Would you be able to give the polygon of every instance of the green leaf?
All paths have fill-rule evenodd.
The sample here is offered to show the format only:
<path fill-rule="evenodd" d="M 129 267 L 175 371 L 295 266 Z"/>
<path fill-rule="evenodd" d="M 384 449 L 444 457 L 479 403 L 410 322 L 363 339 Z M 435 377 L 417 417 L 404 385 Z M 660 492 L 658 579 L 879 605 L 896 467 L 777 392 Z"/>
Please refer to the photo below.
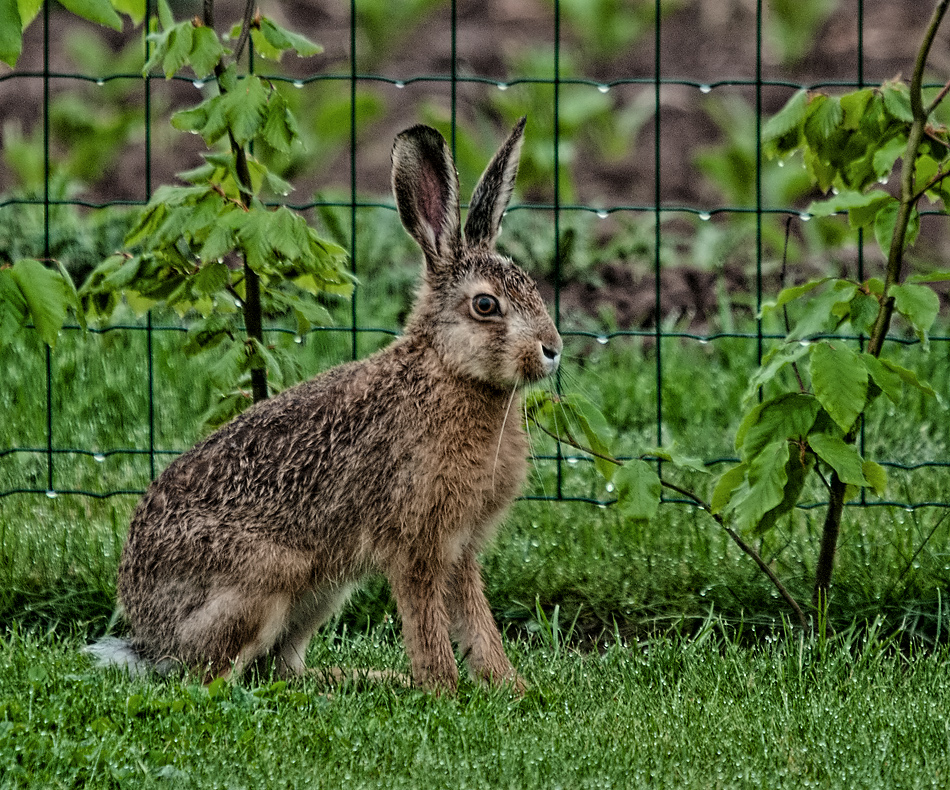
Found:
<path fill-rule="evenodd" d="M 861 120 L 865 113 L 869 103 L 874 96 L 874 89 L 866 88 L 846 95 L 840 98 L 840 103 L 844 113 L 843 126 L 847 129 L 854 131 L 858 130 L 860 127 Z"/>
<path fill-rule="evenodd" d="M 900 202 L 894 199 L 886 203 L 877 213 L 874 222 L 875 237 L 885 257 L 889 255 L 900 207 Z M 904 248 L 912 246 L 916 240 L 920 227 L 920 217 L 918 209 L 914 206 L 911 211 L 904 240 Z"/>
<path fill-rule="evenodd" d="M 896 404 L 900 401 L 902 394 L 902 380 L 900 376 L 889 368 L 879 359 L 868 353 L 861 353 L 860 357 L 865 365 L 873 382 L 877 385 L 889 400 Z"/>
<path fill-rule="evenodd" d="M 260 23 L 260 30 L 262 35 L 271 46 L 280 51 L 292 49 L 301 57 L 309 57 L 323 52 L 323 47 L 313 42 L 301 35 L 276 25 L 272 20 L 262 16 Z"/>
<path fill-rule="evenodd" d="M 759 389 L 772 380 L 784 368 L 795 363 L 808 352 L 808 343 L 803 345 L 797 341 L 790 343 L 784 343 L 771 351 L 763 358 L 761 367 L 757 370 L 749 380 L 749 384 L 743 396 L 743 403 L 747 403 L 754 398 Z"/>
<path fill-rule="evenodd" d="M 166 78 L 170 78 L 180 70 L 187 62 L 192 49 L 194 32 L 195 28 L 191 22 L 183 22 L 168 31 L 168 46 L 162 66 Z"/>
<path fill-rule="evenodd" d="M 202 78 L 212 74 L 215 67 L 221 59 L 226 51 L 215 32 L 210 27 L 200 26 L 195 28 L 192 39 L 192 45 L 188 60 L 196 76 Z"/>
<path fill-rule="evenodd" d="M 764 514 L 754 528 L 754 534 L 762 534 L 774 527 L 780 517 L 789 513 L 795 508 L 801 496 L 807 478 L 814 465 L 814 456 L 810 454 L 803 454 L 792 449 L 785 467 L 786 479 L 781 502 Z"/>
<path fill-rule="evenodd" d="M 817 280 L 813 280 L 797 286 L 793 286 L 785 288 L 781 291 L 774 302 L 764 302 L 760 315 L 763 315 L 772 310 L 782 306 L 810 292 L 833 278 L 822 278 Z"/>
<path fill-rule="evenodd" d="M 893 286 L 889 294 L 893 296 L 895 309 L 908 320 L 923 339 L 933 324 L 940 310 L 940 303 L 939 298 L 933 289 L 925 285 L 905 283 Z"/>
<path fill-rule="evenodd" d="M 123 26 L 122 21 L 108 0 L 60 0 L 61 4 L 71 12 L 88 20 L 111 28 L 120 32 Z"/>
<path fill-rule="evenodd" d="M 903 367 L 886 359 L 880 359 L 881 363 L 889 370 L 899 376 L 906 385 L 913 387 L 932 397 L 936 397 L 936 393 L 930 385 L 920 380 L 914 371 Z"/>
<path fill-rule="evenodd" d="M 678 468 L 685 469 L 704 474 L 710 474 L 710 470 L 706 465 L 701 458 L 684 455 L 678 451 L 675 446 L 667 448 L 654 448 L 648 451 L 645 455 L 650 455 L 671 463 Z"/>
<path fill-rule="evenodd" d="M 943 271 L 941 272 L 932 272 L 919 274 L 908 277 L 904 282 L 908 283 L 945 282 L 950 280 L 950 271 Z"/>
<path fill-rule="evenodd" d="M 785 135 L 800 126 L 807 114 L 809 101 L 808 91 L 800 90 L 793 95 L 782 109 L 767 122 L 763 128 L 762 133 L 763 142 L 769 142 Z"/>
<path fill-rule="evenodd" d="M 868 483 L 876 495 L 882 496 L 886 493 L 887 479 L 887 473 L 881 465 L 872 461 L 864 461 L 862 468 L 863 474 Z"/>
<path fill-rule="evenodd" d="M 268 100 L 268 93 L 261 79 L 254 75 L 248 75 L 241 82 L 239 86 L 234 92 L 227 94 L 228 118 L 229 126 L 238 145 L 244 145 L 257 135 L 263 126 Z"/>
<path fill-rule="evenodd" d="M 814 433 L 807 438 L 811 448 L 817 456 L 837 472 L 839 479 L 846 484 L 861 486 L 869 485 L 863 474 L 863 460 L 853 445 L 847 443 L 839 437 L 824 433 Z"/>
<path fill-rule="evenodd" d="M 748 467 L 745 462 L 732 467 L 722 474 L 715 487 L 710 504 L 713 515 L 723 512 L 729 503 L 733 492 L 745 481 Z"/>
<path fill-rule="evenodd" d="M 228 284 L 230 277 L 228 267 L 223 263 L 215 262 L 203 264 L 194 278 L 194 285 L 198 292 L 209 294 L 214 294 L 221 290 Z"/>
<path fill-rule="evenodd" d="M 0 269 L 0 347 L 9 343 L 14 335 L 28 320 L 28 306 L 18 286 L 9 269 Z"/>
<path fill-rule="evenodd" d="M 889 194 L 881 190 L 875 189 L 865 193 L 853 190 L 842 190 L 837 194 L 825 200 L 812 202 L 808 207 L 807 212 L 815 216 L 829 216 L 838 212 L 847 211 L 849 215 L 849 223 L 855 228 L 867 226 L 873 221 L 881 207 L 889 201 L 894 200 Z"/>
<path fill-rule="evenodd" d="M 821 94 L 817 94 L 810 103 L 808 116 L 804 126 L 805 136 L 813 146 L 818 145 L 832 135 L 844 119 L 844 113 L 839 99 Z"/>
<path fill-rule="evenodd" d="M 266 120 L 261 134 L 270 146 L 281 152 L 289 152 L 298 135 L 296 120 L 291 113 L 286 101 L 279 91 L 275 91 L 272 95 L 267 109 Z"/>
<path fill-rule="evenodd" d="M 769 445 L 749 466 L 747 480 L 734 492 L 727 511 L 734 511 L 737 525 L 741 531 L 756 529 L 767 514 L 783 502 L 785 488 L 788 481 L 787 465 L 793 446 L 785 440 Z"/>
<path fill-rule="evenodd" d="M 820 408 L 819 403 L 814 396 L 803 393 L 785 393 L 764 403 L 752 411 L 740 427 L 737 442 L 741 439 L 741 446 L 737 447 L 743 460 L 749 463 L 767 447 L 773 443 L 806 436 L 814 424 Z"/>
<path fill-rule="evenodd" d="M 0 59 L 11 67 L 15 67 L 22 50 L 22 33 L 23 25 L 17 0 L 0 0 Z"/>
<path fill-rule="evenodd" d="M 146 13 L 146 4 L 147 0 L 111 0 L 112 6 L 118 11 L 125 14 L 130 17 L 135 26 L 141 25 Z"/>
<path fill-rule="evenodd" d="M 912 123 L 914 119 L 910 101 L 910 92 L 907 85 L 896 80 L 885 82 L 881 89 L 885 108 L 895 119 L 908 123 Z"/>
<path fill-rule="evenodd" d="M 662 484 L 654 469 L 648 462 L 640 460 L 627 461 L 617 472 L 614 479 L 615 490 L 619 501 L 625 504 L 625 514 L 637 521 L 648 521 L 654 518 L 658 510 L 662 489 Z"/>
<path fill-rule="evenodd" d="M 221 349 L 216 350 L 217 359 L 208 370 L 209 377 L 213 384 L 221 390 L 226 391 L 233 387 L 243 373 L 247 371 L 249 360 L 249 348 L 243 341 L 234 339 L 227 342 L 222 353 Z"/>
<path fill-rule="evenodd" d="M 843 431 L 847 432 L 864 409 L 867 397 L 868 381 L 868 371 L 859 356 L 850 349 L 842 345 L 833 346 L 827 342 L 815 343 L 811 349 L 810 372 L 816 397 L 822 406 Z"/>
<path fill-rule="evenodd" d="M 888 176 L 893 169 L 897 159 L 901 157 L 906 153 L 907 143 L 907 137 L 903 133 L 892 138 L 875 151 L 872 159 L 875 172 L 879 178 L 884 178 Z"/>
<path fill-rule="evenodd" d="M 880 310 L 880 303 L 877 298 L 859 290 L 855 294 L 848 305 L 847 317 L 855 331 L 869 331 L 875 320 Z"/>
<path fill-rule="evenodd" d="M 65 320 L 69 301 L 66 284 L 60 274 L 49 269 L 37 260 L 25 259 L 19 261 L 9 270 L 22 295 L 34 325 L 41 338 L 51 347 L 55 347 L 58 334 Z"/>

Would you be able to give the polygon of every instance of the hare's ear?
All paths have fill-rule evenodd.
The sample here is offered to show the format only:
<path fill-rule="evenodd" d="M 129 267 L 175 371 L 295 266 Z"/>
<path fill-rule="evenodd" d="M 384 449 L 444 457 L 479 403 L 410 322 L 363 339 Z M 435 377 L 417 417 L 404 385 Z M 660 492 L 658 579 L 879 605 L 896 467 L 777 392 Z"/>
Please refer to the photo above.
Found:
<path fill-rule="evenodd" d="M 487 167 L 474 191 L 465 226 L 465 239 L 468 246 L 492 248 L 500 230 L 501 219 L 509 203 L 512 194 L 517 173 L 526 118 L 522 117 L 513 129 L 509 137 L 493 157 Z"/>
<path fill-rule="evenodd" d="M 423 249 L 430 270 L 439 262 L 455 258 L 461 246 L 458 177 L 449 148 L 437 130 L 427 126 L 417 125 L 396 136 L 392 152 L 392 187 L 400 217 L 405 228 Z"/>

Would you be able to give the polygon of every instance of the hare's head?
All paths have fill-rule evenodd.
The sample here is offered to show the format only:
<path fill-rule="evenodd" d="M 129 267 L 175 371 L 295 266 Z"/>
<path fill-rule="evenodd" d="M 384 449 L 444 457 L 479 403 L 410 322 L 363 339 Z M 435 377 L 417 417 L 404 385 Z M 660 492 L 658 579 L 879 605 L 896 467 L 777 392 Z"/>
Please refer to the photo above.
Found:
<path fill-rule="evenodd" d="M 495 241 L 514 186 L 525 122 L 522 118 L 487 167 L 474 191 L 462 237 L 458 177 L 450 151 L 442 135 L 428 126 L 415 126 L 398 135 L 394 144 L 392 184 L 400 217 L 409 234 L 421 245 L 425 258 L 423 284 L 407 332 L 425 335 L 449 370 L 507 390 L 551 375 L 559 364 L 562 341 L 531 278 L 509 259 L 495 252 Z"/>

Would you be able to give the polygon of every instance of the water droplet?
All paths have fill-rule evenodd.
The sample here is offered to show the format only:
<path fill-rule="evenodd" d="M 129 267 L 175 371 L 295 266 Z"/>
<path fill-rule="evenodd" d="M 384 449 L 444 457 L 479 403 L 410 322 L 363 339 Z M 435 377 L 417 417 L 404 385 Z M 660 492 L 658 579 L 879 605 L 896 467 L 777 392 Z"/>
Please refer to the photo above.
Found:
<path fill-rule="evenodd" d="M 710 341 L 706 338 L 700 338 L 698 342 L 702 345 L 708 345 Z"/>
<path fill-rule="evenodd" d="M 405 87 L 405 83 L 402 81 L 396 81 L 395 83 L 394 81 L 394 86 L 398 89 L 402 89 Z"/>
<path fill-rule="evenodd" d="M 304 82 L 300 80 L 294 80 L 292 84 L 293 84 L 293 87 L 298 88 L 303 88 L 304 86 Z"/>
<path fill-rule="evenodd" d="M 193 84 L 195 88 L 200 90 L 204 87 L 205 83 L 205 81 L 201 79 L 193 80 Z"/>
<path fill-rule="evenodd" d="M 839 195 L 840 193 L 839 189 L 836 187 L 832 187 L 832 191 L 831 189 L 833 195 Z"/>
<path fill-rule="evenodd" d="M 711 214 L 708 212 L 701 212 L 697 215 L 701 221 L 709 221 L 711 218 Z"/>
<path fill-rule="evenodd" d="M 57 498 L 58 494 L 55 490 L 50 490 L 46 491 L 46 496 L 51 499 L 53 499 Z"/>
<path fill-rule="evenodd" d="M 96 85 L 102 87 L 100 86 L 104 86 L 105 82 L 103 79 L 97 79 L 96 81 Z"/>
<path fill-rule="evenodd" d="M 294 337 L 294 343 L 298 344 L 298 345 L 303 343 L 303 337 L 298 335 Z"/>
<path fill-rule="evenodd" d="M 608 218 L 609 214 L 610 213 L 606 210 L 602 209 L 596 212 L 596 214 L 600 219 L 604 219 Z"/>
<path fill-rule="evenodd" d="M 609 91 L 610 87 L 609 85 L 605 84 L 601 84 L 599 85 L 598 86 L 598 91 L 604 94 L 605 94 Z"/>
<path fill-rule="evenodd" d="M 800 216 L 801 221 L 805 222 L 809 221 L 812 217 L 811 213 L 805 213 L 801 213 Z"/>
<path fill-rule="evenodd" d="M 234 301 L 236 307 L 240 308 L 242 307 L 242 303 L 241 300 L 236 298 Z"/>
<path fill-rule="evenodd" d="M 103 454 L 101 453 L 97 453 L 93 455 L 93 458 L 96 462 L 101 463 L 105 461 L 107 457 Z"/>
<path fill-rule="evenodd" d="M 579 460 L 575 457 L 569 457 L 566 459 L 568 464 L 573 466 L 577 464 Z"/>
<path fill-rule="evenodd" d="M 606 345 L 609 341 L 609 338 L 606 336 L 598 336 L 597 338 L 597 342 L 602 345 Z"/>
<path fill-rule="evenodd" d="M 509 88 L 508 84 L 504 83 L 499 83 L 498 82 L 497 87 L 500 91 L 505 91 Z"/>
<path fill-rule="evenodd" d="M 700 93 L 707 94 L 711 92 L 712 88 L 709 84 L 703 84 L 699 86 Z"/>
<path fill-rule="evenodd" d="M 888 179 L 887 175 L 882 177 L 877 180 L 879 184 L 885 185 L 888 183 Z"/>
<path fill-rule="evenodd" d="M 778 167 L 782 168 L 786 165 L 785 164 L 784 160 L 780 160 L 782 159 L 778 160 L 777 165 Z"/>
<path fill-rule="evenodd" d="M 605 487 L 607 492 L 609 493 L 613 493 L 615 489 L 615 487 L 613 483 L 612 482 L 608 482 Z"/>
<path fill-rule="evenodd" d="M 803 340 L 799 341 L 800 346 L 806 347 L 810 345 L 810 341 L 808 340 Z"/>

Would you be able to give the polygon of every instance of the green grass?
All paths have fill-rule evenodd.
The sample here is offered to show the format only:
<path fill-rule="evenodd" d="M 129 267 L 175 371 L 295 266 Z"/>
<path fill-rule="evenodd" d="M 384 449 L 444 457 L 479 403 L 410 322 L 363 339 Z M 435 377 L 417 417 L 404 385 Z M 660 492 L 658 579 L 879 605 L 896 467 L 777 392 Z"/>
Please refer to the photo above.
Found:
<path fill-rule="evenodd" d="M 439 698 L 390 684 L 347 685 L 329 689 L 315 677 L 287 685 L 267 681 L 203 688 L 186 679 L 134 681 L 118 673 L 90 670 L 73 637 L 9 631 L 0 644 L 0 784 L 4 787 L 175 787 L 588 788 L 626 787 L 727 788 L 917 788 L 946 786 L 950 765 L 946 711 L 950 703 L 947 653 L 901 655 L 875 632 L 862 639 L 852 632 L 830 644 L 793 637 L 750 650 L 720 636 L 716 621 L 708 621 L 692 640 L 676 635 L 639 643 L 614 642 L 600 653 L 579 654 L 544 640 L 508 643 L 511 655 L 532 686 L 523 699 L 463 682 L 457 698 Z M 320 639 L 310 660 L 313 664 L 405 669 L 404 655 L 388 628 L 370 634 Z"/>

